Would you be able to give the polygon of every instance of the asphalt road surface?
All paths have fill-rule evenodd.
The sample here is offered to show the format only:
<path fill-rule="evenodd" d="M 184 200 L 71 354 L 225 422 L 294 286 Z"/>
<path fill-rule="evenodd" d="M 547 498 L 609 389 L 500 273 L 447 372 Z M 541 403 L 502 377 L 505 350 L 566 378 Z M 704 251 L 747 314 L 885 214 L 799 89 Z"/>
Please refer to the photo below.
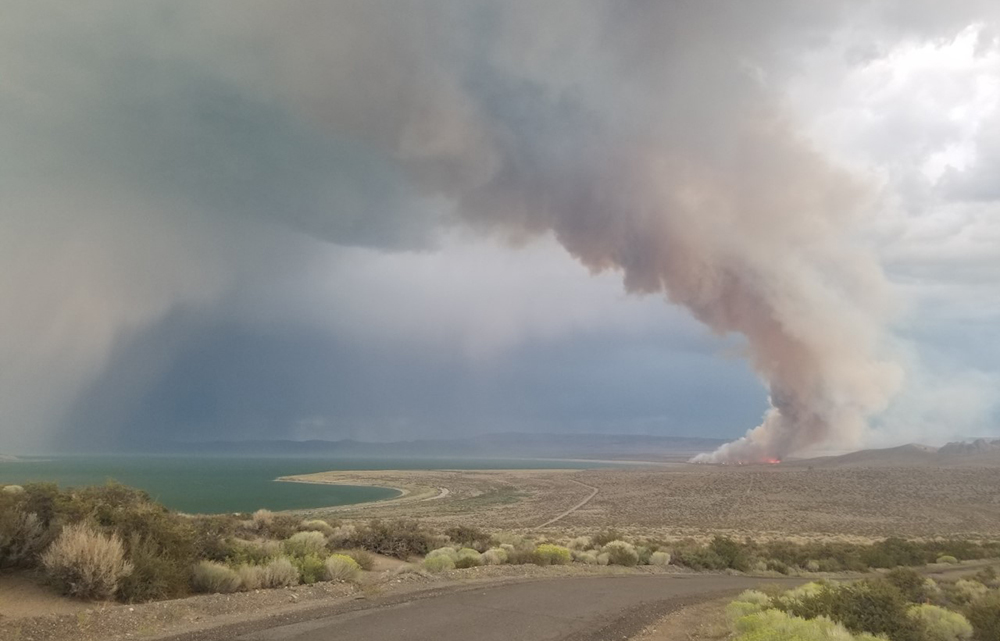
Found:
<path fill-rule="evenodd" d="M 247 641 L 507 641 L 624 639 L 670 611 L 685 605 L 732 594 L 767 582 L 780 581 L 790 586 L 803 581 L 795 579 L 764 579 L 716 575 L 672 576 L 656 575 L 552 579 L 446 590 L 361 603 L 347 610 L 328 614 L 314 613 L 309 619 L 276 625 L 273 621 L 256 628 L 250 624 L 214 634 L 187 638 L 232 639 Z"/>

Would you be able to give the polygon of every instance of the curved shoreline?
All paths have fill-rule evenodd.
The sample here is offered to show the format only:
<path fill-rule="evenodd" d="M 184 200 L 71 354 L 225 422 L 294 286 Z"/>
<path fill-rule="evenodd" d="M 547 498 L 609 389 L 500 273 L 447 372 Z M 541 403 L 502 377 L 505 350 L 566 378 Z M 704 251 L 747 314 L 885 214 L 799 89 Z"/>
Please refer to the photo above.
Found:
<path fill-rule="evenodd" d="M 275 481 L 280 482 L 351 487 L 364 487 L 390 489 L 399 492 L 397 496 L 382 499 L 330 506 L 322 506 L 311 508 L 305 508 L 289 511 L 323 510 L 328 511 L 340 511 L 371 506 L 383 506 L 397 503 L 437 499 L 448 495 L 450 491 L 446 488 L 441 488 L 441 492 L 434 496 L 428 497 L 414 493 L 421 490 L 420 486 L 406 487 L 401 487 L 373 482 L 361 484 L 303 478 L 303 476 L 290 475 L 276 478 Z"/>

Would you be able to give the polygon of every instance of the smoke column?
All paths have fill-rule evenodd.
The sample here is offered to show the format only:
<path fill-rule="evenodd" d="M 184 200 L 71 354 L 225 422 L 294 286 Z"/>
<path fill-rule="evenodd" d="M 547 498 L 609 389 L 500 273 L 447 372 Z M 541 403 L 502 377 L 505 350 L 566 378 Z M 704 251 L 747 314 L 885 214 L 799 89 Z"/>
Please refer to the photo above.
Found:
<path fill-rule="evenodd" d="M 395 159 L 416 190 L 449 203 L 452 221 L 515 240 L 549 233 L 592 271 L 620 270 L 628 292 L 664 295 L 719 334 L 736 333 L 746 336 L 746 357 L 770 390 L 771 410 L 745 437 L 699 459 L 705 462 L 766 461 L 828 442 L 849 447 L 863 436 L 869 417 L 883 409 L 901 382 L 901 370 L 879 354 L 890 294 L 876 257 L 854 241 L 855 226 L 874 200 L 870 186 L 836 167 L 801 138 L 750 61 L 766 66 L 784 37 L 800 37 L 801 25 L 778 19 L 787 8 L 782 1 L 759 6 L 727 2 L 725 11 L 705 11 L 703 3 L 593 3 L 570 3 L 557 10 L 521 7 L 492 14 L 487 33 L 476 32 L 482 17 L 446 2 L 418 14 L 386 13 L 365 2 L 342 6 L 333 15 L 299 14 L 286 7 L 260 21 L 267 26 L 285 24 L 294 37 L 271 51 L 282 96 L 306 117 L 335 133 L 357 137 Z M 808 16 L 819 26 L 828 17 Z"/>

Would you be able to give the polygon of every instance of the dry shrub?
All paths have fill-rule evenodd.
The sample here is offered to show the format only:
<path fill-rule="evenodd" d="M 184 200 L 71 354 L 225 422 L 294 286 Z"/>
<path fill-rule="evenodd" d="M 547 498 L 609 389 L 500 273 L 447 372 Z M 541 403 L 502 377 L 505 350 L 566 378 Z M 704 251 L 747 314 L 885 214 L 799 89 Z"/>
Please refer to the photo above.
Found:
<path fill-rule="evenodd" d="M 236 592 L 241 587 L 241 576 L 235 571 L 220 563 L 209 561 L 202 561 L 194 565 L 191 582 L 193 588 L 196 592 L 207 593 L 229 593 Z"/>
<path fill-rule="evenodd" d="M 331 581 L 353 581 L 357 579 L 361 572 L 361 568 L 357 562 L 352 558 L 346 555 L 340 554 L 335 554 L 327 558 L 324 565 L 325 575 L 325 579 Z"/>
<path fill-rule="evenodd" d="M 191 581 L 193 591 L 201 593 L 232 593 L 244 588 L 243 581 L 243 575 L 237 570 L 218 562 L 206 561 L 201 561 L 192 566 Z M 253 579 L 249 577 L 252 584 Z"/>
<path fill-rule="evenodd" d="M 64 594 L 82 598 L 99 599 L 109 599 L 114 595 L 122 578 L 132 572 L 132 565 L 125 560 L 124 547 L 118 535 L 104 536 L 85 523 L 81 523 L 64 527 L 61 533 L 41 557 L 46 576 Z"/>
<path fill-rule="evenodd" d="M 243 590 L 254 590 L 259 589 L 265 586 L 265 568 L 261 566 L 243 564 L 237 567 L 235 570 L 240 579 L 240 588 Z"/>
<path fill-rule="evenodd" d="M 958 559 L 951 555 L 941 555 L 936 559 L 936 563 L 943 564 L 958 564 Z"/>
<path fill-rule="evenodd" d="M 651 565 L 663 567 L 669 565 L 671 560 L 671 556 L 669 552 L 657 551 L 651 554 L 649 561 Z"/>
<path fill-rule="evenodd" d="M 127 557 L 134 570 L 119 582 L 118 593 L 119 600 L 131 603 L 179 597 L 187 594 L 190 584 L 191 566 L 171 557 L 154 538 L 144 537 L 138 533 L 134 533 L 126 540 Z"/>
<path fill-rule="evenodd" d="M 613 541 L 622 540 L 625 536 L 619 531 L 613 528 L 604 530 L 596 534 L 592 538 L 592 545 L 599 548 Z"/>
<path fill-rule="evenodd" d="M 245 564 L 250 565 L 263 565 L 281 556 L 283 552 L 282 542 L 270 540 L 251 540 L 253 541 L 235 539 L 229 541 L 227 550 L 224 558 L 227 564 L 233 566 Z"/>
<path fill-rule="evenodd" d="M 326 549 L 326 538 L 321 532 L 315 531 L 298 532 L 285 541 L 283 545 L 286 553 L 294 557 L 305 557 L 309 555 L 321 555 L 325 553 Z"/>
<path fill-rule="evenodd" d="M 607 554 L 609 563 L 613 565 L 620 565 L 630 567 L 637 565 L 639 561 L 639 556 L 633 545 L 621 540 L 616 540 L 610 542 L 603 546 L 602 553 Z"/>
<path fill-rule="evenodd" d="M 461 525 L 448 528 L 443 532 L 450 541 L 463 547 L 472 548 L 479 552 L 484 551 L 489 548 L 491 541 L 491 535 L 475 527 Z"/>
<path fill-rule="evenodd" d="M 286 587 L 298 585 L 300 576 L 299 571 L 291 561 L 285 557 L 280 557 L 271 561 L 263 567 L 264 571 L 262 577 L 262 587 L 271 588 Z"/>
<path fill-rule="evenodd" d="M 501 565 L 506 563 L 508 559 L 507 551 L 501 548 L 492 548 L 483 553 L 482 560 L 485 565 Z"/>
<path fill-rule="evenodd" d="M 37 562 L 38 556 L 45 547 L 52 539 L 50 531 L 34 513 L 27 513 L 18 508 L 0 509 L 0 567 L 32 566 Z M 6 486 L 6 488 L 19 486 Z"/>
<path fill-rule="evenodd" d="M 358 529 L 354 538 L 349 541 L 351 547 L 360 547 L 372 552 L 405 560 L 412 556 L 424 555 L 431 549 L 432 537 L 420 527 L 419 523 L 415 521 L 399 520 L 387 522 L 375 519 L 369 522 L 365 527 Z"/>
<path fill-rule="evenodd" d="M 571 539 L 567 545 L 572 550 L 582 551 L 591 547 L 592 543 L 591 538 L 587 536 L 582 536 Z"/>
<path fill-rule="evenodd" d="M 73 520 L 73 513 L 80 513 L 100 531 L 120 537 L 125 546 L 127 559 L 133 567 L 133 572 L 119 584 L 118 598 L 132 602 L 186 595 L 190 588 L 191 567 L 204 556 L 205 542 L 194 524 L 194 520 L 172 511 L 157 503 L 145 492 L 109 481 L 106 485 L 73 489 L 56 502 L 57 508 L 65 511 L 65 518 Z"/>
<path fill-rule="evenodd" d="M 574 560 L 580 563 L 588 565 L 598 565 L 598 556 L 596 552 L 592 551 L 585 551 L 583 552 L 574 552 Z"/>
<path fill-rule="evenodd" d="M 357 535 L 357 528 L 352 524 L 346 524 L 333 528 L 332 532 L 328 535 L 328 541 L 331 547 L 338 548 L 347 546 L 352 541 L 356 539 Z"/>
<path fill-rule="evenodd" d="M 259 509 L 253 513 L 251 519 L 254 526 L 259 530 L 266 530 L 274 521 L 274 514 L 270 510 L 264 509 Z"/>
<path fill-rule="evenodd" d="M 356 549 L 345 552 L 345 554 L 356 562 L 362 570 L 367 571 L 373 570 L 375 565 L 375 557 L 370 553 L 362 549 Z"/>

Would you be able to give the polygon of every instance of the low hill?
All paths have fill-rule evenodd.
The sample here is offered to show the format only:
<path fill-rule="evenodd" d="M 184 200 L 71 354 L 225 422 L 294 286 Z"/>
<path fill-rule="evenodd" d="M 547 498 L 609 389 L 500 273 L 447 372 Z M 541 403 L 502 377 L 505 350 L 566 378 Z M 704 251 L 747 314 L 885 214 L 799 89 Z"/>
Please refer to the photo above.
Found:
<path fill-rule="evenodd" d="M 817 467 L 877 467 L 921 465 L 934 465 L 937 460 L 937 450 L 932 447 L 916 444 L 908 444 L 892 448 L 861 450 L 837 456 L 829 456 L 798 460 L 795 464 L 807 465 Z"/>
<path fill-rule="evenodd" d="M 946 467 L 1000 467 L 1000 439 L 995 440 L 979 439 L 972 442 L 954 442 L 938 448 L 917 444 L 908 444 L 891 448 L 862 450 L 838 456 L 830 456 L 799 460 L 789 463 L 795 465 L 807 465 L 811 467 L 896 467 L 919 466 Z"/>

